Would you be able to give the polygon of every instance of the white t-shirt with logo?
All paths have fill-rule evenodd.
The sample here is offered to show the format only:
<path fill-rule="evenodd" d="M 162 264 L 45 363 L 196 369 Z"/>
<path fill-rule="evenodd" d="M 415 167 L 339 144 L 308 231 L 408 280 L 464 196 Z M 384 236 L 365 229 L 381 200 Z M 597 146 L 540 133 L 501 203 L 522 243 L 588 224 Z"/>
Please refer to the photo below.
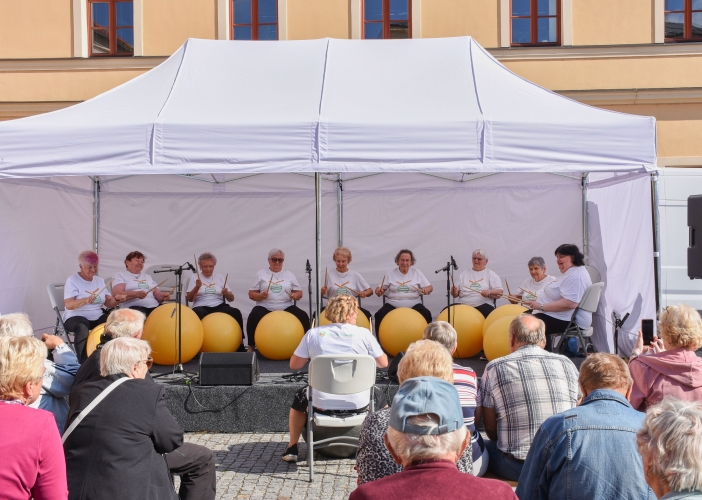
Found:
<path fill-rule="evenodd" d="M 349 270 L 344 273 L 339 273 L 335 268 L 328 268 L 326 278 L 327 292 L 325 296 L 328 300 L 338 295 L 350 295 L 357 298 L 357 294 L 350 290 L 350 288 L 357 292 L 362 292 L 371 287 L 368 283 L 357 271 Z M 322 277 L 322 283 L 324 284 L 324 277 Z"/>
<path fill-rule="evenodd" d="M 143 272 L 138 274 L 134 274 L 125 269 L 117 273 L 113 276 L 112 287 L 121 284 L 125 284 L 125 292 L 141 290 L 147 291 L 155 287 L 157 284 L 151 277 Z M 146 297 L 142 299 L 136 298 L 128 300 L 120 304 L 120 308 L 127 308 L 135 306 L 141 307 L 152 308 L 159 306 L 159 303 L 153 295 L 153 291 L 150 291 Z"/>
<path fill-rule="evenodd" d="M 251 286 L 249 290 L 259 292 L 264 292 L 268 291 L 268 298 L 257 302 L 257 304 L 270 310 L 283 310 L 293 305 L 293 299 L 288 295 L 294 291 L 302 290 L 296 278 L 292 272 L 284 269 L 279 272 L 274 273 L 269 269 L 262 269 L 258 271 L 255 282 Z"/>
<path fill-rule="evenodd" d="M 479 306 L 484 304 L 493 305 L 493 299 L 484 297 L 479 293 L 485 290 L 503 289 L 500 277 L 493 271 L 489 269 L 485 269 L 481 271 L 477 271 L 469 269 L 462 272 L 454 283 L 459 290 L 459 296 L 456 300 L 457 303 L 465 304 L 474 307 Z"/>
<path fill-rule="evenodd" d="M 214 307 L 223 303 L 222 291 L 225 281 L 225 276 L 214 273 L 208 278 L 201 274 L 202 284 L 195 297 L 191 307 L 199 307 L 203 306 L 210 307 Z M 186 293 L 188 293 L 196 287 L 197 275 L 192 275 L 188 285 Z"/>
<path fill-rule="evenodd" d="M 367 329 L 349 324 L 332 323 L 328 325 L 310 329 L 305 335 L 294 353 L 298 357 L 310 359 L 320 355 L 335 354 L 366 354 L 376 358 L 383 355 L 383 351 L 375 337 Z M 335 395 L 313 390 L 313 405 L 321 409 L 332 410 L 359 409 L 369 404 L 370 391 L 346 395 Z"/>
<path fill-rule="evenodd" d="M 523 282 L 521 285 L 521 290 L 513 291 L 514 295 L 522 295 L 522 301 L 532 301 L 537 299 L 538 293 L 558 278 L 548 275 L 546 275 L 542 280 L 537 282 L 531 277 Z"/>
<path fill-rule="evenodd" d="M 97 320 L 103 313 L 103 309 L 106 298 L 109 294 L 106 288 L 102 290 L 105 286 L 105 282 L 100 276 L 93 276 L 92 281 L 87 281 L 82 278 L 78 272 L 68 278 L 64 287 L 64 299 L 81 299 L 89 297 L 93 293 L 103 290 L 92 304 L 87 304 L 73 310 L 64 309 L 63 316 L 64 321 L 72 317 L 80 316 L 92 321 Z"/>
<path fill-rule="evenodd" d="M 430 282 L 426 278 L 421 271 L 413 267 L 410 267 L 407 274 L 403 274 L 398 267 L 393 269 L 384 275 L 383 290 L 387 290 L 385 294 L 388 303 L 396 307 L 412 307 L 421 302 L 421 293 L 418 289 L 430 286 Z"/>
<path fill-rule="evenodd" d="M 565 298 L 575 303 L 579 303 L 583 296 L 586 289 L 592 284 L 590 276 L 585 266 L 573 266 L 554 281 L 546 287 L 537 293 L 537 301 L 543 304 L 545 304 Z M 592 320 L 592 314 L 588 312 L 580 310 L 577 314 L 576 319 L 577 324 L 582 328 L 586 328 L 590 327 Z M 570 321 L 574 310 L 568 310 L 559 312 L 542 312 L 545 314 L 564 321 Z"/>

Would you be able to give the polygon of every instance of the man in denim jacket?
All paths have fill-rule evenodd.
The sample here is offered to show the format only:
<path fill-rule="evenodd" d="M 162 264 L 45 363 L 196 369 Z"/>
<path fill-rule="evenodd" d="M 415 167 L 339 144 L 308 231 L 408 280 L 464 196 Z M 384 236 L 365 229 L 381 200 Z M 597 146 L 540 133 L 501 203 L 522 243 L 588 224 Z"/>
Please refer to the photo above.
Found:
<path fill-rule="evenodd" d="M 580 499 L 615 500 L 656 499 L 653 493 L 646 484 L 642 463 L 637 451 L 636 434 L 646 414 L 634 410 L 627 400 L 632 391 L 632 380 L 625 362 L 613 354 L 598 353 L 590 356 L 583 362 L 580 370 L 579 383 L 583 397 L 578 407 L 555 415 L 544 421 L 536 435 L 528 454 L 520 476 L 516 493 L 520 500 L 551 499 L 575 500 Z"/>

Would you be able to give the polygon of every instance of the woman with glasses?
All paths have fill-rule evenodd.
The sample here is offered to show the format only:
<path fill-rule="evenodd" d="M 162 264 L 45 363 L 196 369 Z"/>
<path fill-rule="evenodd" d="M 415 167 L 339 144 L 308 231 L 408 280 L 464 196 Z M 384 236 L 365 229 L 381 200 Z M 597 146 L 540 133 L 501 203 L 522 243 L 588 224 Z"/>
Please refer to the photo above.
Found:
<path fill-rule="evenodd" d="M 248 317 L 246 331 L 248 340 L 247 351 L 252 353 L 254 349 L 254 337 L 257 325 L 265 315 L 273 311 L 283 310 L 291 313 L 300 321 L 305 332 L 310 329 L 310 322 L 308 314 L 293 303 L 302 298 L 303 292 L 295 276 L 292 272 L 282 269 L 285 255 L 282 250 L 275 248 L 268 252 L 268 268 L 259 270 L 253 283 L 248 292 L 249 298 L 257 303 L 252 310 Z"/>
<path fill-rule="evenodd" d="M 126 269 L 115 274 L 112 281 L 112 289 L 115 294 L 122 294 L 126 295 L 126 300 L 121 307 L 126 307 L 138 310 L 147 316 L 165 300 L 170 300 L 170 294 L 166 294 L 161 291 L 152 277 L 143 271 L 146 258 L 140 251 L 133 251 L 128 254 L 125 259 L 125 265 Z"/>
<path fill-rule="evenodd" d="M 113 291 L 114 295 L 108 290 L 103 279 L 97 275 L 99 260 L 98 255 L 92 251 L 84 251 L 78 257 L 79 271 L 68 278 L 64 287 L 64 299 L 65 309 L 63 316 L 66 331 L 74 334 L 74 347 L 80 363 L 86 359 L 86 341 L 90 331 L 97 326 L 106 322 L 109 310 L 127 299 L 126 295 L 120 291 Z"/>

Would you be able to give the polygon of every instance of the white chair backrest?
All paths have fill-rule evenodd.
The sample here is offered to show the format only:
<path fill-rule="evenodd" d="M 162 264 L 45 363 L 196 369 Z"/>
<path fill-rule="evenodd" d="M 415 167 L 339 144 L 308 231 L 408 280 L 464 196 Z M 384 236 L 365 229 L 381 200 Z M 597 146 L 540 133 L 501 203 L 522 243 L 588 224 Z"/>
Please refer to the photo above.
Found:
<path fill-rule="evenodd" d="M 591 281 L 593 284 L 601 281 L 601 277 L 599 271 L 595 268 L 591 266 L 587 265 L 585 267 L 589 275 L 590 275 Z"/>
<path fill-rule="evenodd" d="M 586 289 L 580 302 L 578 308 L 585 311 L 593 313 L 597 310 L 601 295 L 604 284 L 603 282 L 598 282 L 600 283 L 595 283 Z"/>
<path fill-rule="evenodd" d="M 48 284 L 47 289 L 49 296 L 51 302 L 52 308 L 58 307 L 59 312 L 63 312 L 65 310 L 64 295 L 64 283 L 56 283 L 52 284 Z"/>
<path fill-rule="evenodd" d="M 376 366 L 375 359 L 369 355 L 347 354 L 340 354 L 336 355 L 321 355 L 313 358 L 310 362 L 308 377 L 308 382 L 311 388 L 327 393 L 341 395 L 358 393 L 371 388 L 376 383 Z"/>

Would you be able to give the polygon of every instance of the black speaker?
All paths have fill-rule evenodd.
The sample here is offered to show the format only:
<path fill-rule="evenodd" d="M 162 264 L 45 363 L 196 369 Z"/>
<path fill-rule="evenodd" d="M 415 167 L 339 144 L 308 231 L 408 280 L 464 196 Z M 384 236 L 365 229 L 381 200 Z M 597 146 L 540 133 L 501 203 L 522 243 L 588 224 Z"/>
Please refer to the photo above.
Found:
<path fill-rule="evenodd" d="M 689 245 L 687 251 L 687 267 L 689 279 L 702 279 L 702 195 L 694 195 L 688 197 L 688 203 L 687 224 L 689 227 Z"/>
<path fill-rule="evenodd" d="M 202 352 L 200 356 L 199 364 L 200 384 L 209 386 L 222 385 L 247 386 L 253 385 L 259 378 L 259 369 L 256 354 L 255 352 L 248 353 L 248 352 L 213 353 Z"/>

